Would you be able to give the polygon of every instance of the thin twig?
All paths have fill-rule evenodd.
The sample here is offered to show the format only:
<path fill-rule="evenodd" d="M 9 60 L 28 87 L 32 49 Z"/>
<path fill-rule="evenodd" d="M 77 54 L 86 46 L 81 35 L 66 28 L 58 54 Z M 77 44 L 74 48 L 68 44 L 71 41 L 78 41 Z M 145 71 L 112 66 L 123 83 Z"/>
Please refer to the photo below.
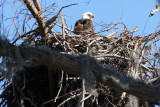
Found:
<path fill-rule="evenodd" d="M 83 102 L 88 99 L 93 95 L 90 94 L 82 100 L 80 101 Z"/>
<path fill-rule="evenodd" d="M 81 95 L 81 93 L 73 95 L 65 100 L 60 104 L 56 107 L 60 107 L 68 101 Z"/>
<path fill-rule="evenodd" d="M 20 34 L 17 27 L 14 19 L 13 18 L 13 22 L 15 26 L 16 30 L 16 32 L 20 38 Z"/>
<path fill-rule="evenodd" d="M 110 34 L 105 36 L 106 37 L 110 37 L 116 34 L 116 32 L 117 34 L 119 30 L 117 28 L 115 31 Z"/>
<path fill-rule="evenodd" d="M 82 101 L 83 101 L 85 97 L 85 90 L 86 92 L 85 87 L 85 79 L 82 79 L 82 99 L 81 97 Z M 84 107 L 84 102 L 81 102 L 81 107 Z"/>
<path fill-rule="evenodd" d="M 71 94 L 77 92 L 81 91 L 81 89 L 77 89 L 77 90 L 69 92 L 70 93 L 66 93 L 63 95 L 58 97 L 57 99 L 59 99 L 65 97 L 69 95 L 73 95 Z M 45 105 L 54 101 L 55 101 L 55 99 L 51 99 L 51 100 L 44 102 L 43 105 Z"/>
<path fill-rule="evenodd" d="M 57 98 L 58 98 L 60 93 L 62 89 L 63 79 L 64 71 L 62 71 L 61 79 L 59 85 L 60 83 L 60 87 L 56 97 L 55 98 L 54 102 L 56 102 Z"/>

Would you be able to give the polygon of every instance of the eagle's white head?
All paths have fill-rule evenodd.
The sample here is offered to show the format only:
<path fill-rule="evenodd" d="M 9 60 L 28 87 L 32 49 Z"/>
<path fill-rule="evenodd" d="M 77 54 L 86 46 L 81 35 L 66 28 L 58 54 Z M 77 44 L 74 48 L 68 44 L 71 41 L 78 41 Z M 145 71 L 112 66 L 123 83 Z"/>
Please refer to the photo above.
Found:
<path fill-rule="evenodd" d="M 92 20 L 92 18 L 96 17 L 90 12 L 86 12 L 82 15 L 82 19 L 88 19 Z"/>

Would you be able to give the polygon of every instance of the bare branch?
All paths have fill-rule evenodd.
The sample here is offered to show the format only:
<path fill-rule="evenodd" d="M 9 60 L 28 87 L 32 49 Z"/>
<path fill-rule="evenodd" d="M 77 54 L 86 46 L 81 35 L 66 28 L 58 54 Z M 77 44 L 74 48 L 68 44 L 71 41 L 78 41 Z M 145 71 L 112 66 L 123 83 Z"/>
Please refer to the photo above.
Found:
<path fill-rule="evenodd" d="M 35 6 L 38 11 L 42 11 L 40 7 L 39 0 L 33 0 Z"/>
<path fill-rule="evenodd" d="M 38 11 L 32 2 L 31 0 L 24 0 L 24 2 L 27 7 L 37 21 L 38 23 L 40 33 L 42 37 L 42 38 L 47 36 L 47 32 L 45 20 L 43 16 L 42 11 Z M 38 4 L 39 3 L 35 2 L 36 4 L 36 6 L 38 6 L 37 8 L 40 8 Z"/>
<path fill-rule="evenodd" d="M 78 3 L 74 3 L 76 4 L 71 4 L 63 7 L 58 11 L 57 15 L 56 15 L 50 19 L 46 22 L 46 26 L 50 25 L 52 23 L 58 18 L 60 13 L 62 10 L 63 9 L 67 7 L 69 7 L 73 5 L 78 5 Z"/>
<path fill-rule="evenodd" d="M 117 28 L 115 31 L 108 35 L 106 35 L 106 37 L 110 37 L 116 34 L 119 30 Z"/>
<path fill-rule="evenodd" d="M 46 21 L 45 26 L 42 26 L 45 24 L 40 22 L 42 21 L 40 20 L 42 16 L 43 20 L 44 19 L 42 14 L 41 12 L 41 17 L 40 17 L 37 9 L 35 8 L 38 8 L 34 6 L 30 0 L 24 0 L 24 4 L 25 3 L 27 7 L 35 18 L 37 18 L 35 19 L 39 21 L 36 21 L 40 23 L 37 23 L 41 25 L 40 26 L 36 28 L 35 29 L 30 31 L 15 39 L 13 43 L 11 44 L 13 44 L 19 39 L 24 37 L 28 34 L 33 33 L 31 32 L 37 33 L 38 29 L 42 29 L 47 27 L 55 21 L 56 21 L 57 17 L 58 18 L 60 13 L 64 8 L 69 7 L 73 5 L 77 5 L 78 3 L 68 5 L 61 8 L 57 14 L 58 15 L 53 16 L 53 17 Z M 46 30 L 42 32 L 42 30 L 39 30 L 41 35 L 43 35 L 47 34 L 46 29 L 43 30 Z M 66 29 L 70 31 L 72 31 L 70 29 L 66 28 L 64 29 Z M 29 1 L 30 4 L 28 4 Z M 37 3 L 36 1 L 35 3 Z"/>

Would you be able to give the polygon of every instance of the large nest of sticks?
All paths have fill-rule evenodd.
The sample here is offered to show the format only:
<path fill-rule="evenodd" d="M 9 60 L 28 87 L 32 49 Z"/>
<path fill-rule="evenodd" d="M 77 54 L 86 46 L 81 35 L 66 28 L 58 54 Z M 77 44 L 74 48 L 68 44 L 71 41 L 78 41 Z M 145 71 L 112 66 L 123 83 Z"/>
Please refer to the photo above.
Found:
<path fill-rule="evenodd" d="M 139 57 L 149 56 L 150 55 L 151 45 L 146 45 L 149 41 L 154 39 L 158 34 L 150 34 L 152 35 L 142 37 L 138 36 L 133 37 L 129 32 L 127 32 L 119 34 L 119 36 L 115 36 L 109 37 L 109 36 L 89 35 L 66 35 L 64 40 L 64 36 L 62 35 L 58 35 L 51 37 L 50 36 L 49 45 L 53 50 L 56 50 L 60 52 L 66 52 L 72 54 L 85 54 L 90 55 L 94 57 L 98 60 L 104 65 L 108 65 L 108 64 L 112 65 L 122 72 L 130 72 L 130 68 L 135 64 Z M 143 53 L 140 52 L 144 51 L 143 52 Z"/>
<path fill-rule="evenodd" d="M 146 81 L 157 76 L 157 74 L 154 70 L 154 65 L 150 68 L 145 67 L 144 63 L 149 62 L 145 57 L 150 55 L 151 45 L 148 45 L 148 42 L 156 38 L 159 33 L 149 34 L 151 35 L 141 37 L 139 36 L 133 36 L 133 32 L 137 31 L 135 29 L 130 31 L 126 31 L 117 35 L 118 36 L 110 35 L 99 35 L 95 34 L 81 35 L 72 35 L 68 34 L 51 32 L 51 34 L 46 42 L 46 46 L 56 51 L 64 53 L 73 54 L 86 54 L 96 58 L 99 62 L 105 66 L 108 65 L 116 67 L 119 71 L 126 74 L 134 77 L 135 78 L 140 78 Z M 54 67 L 50 68 L 46 66 L 32 64 L 28 63 L 23 66 L 23 69 L 18 69 L 14 74 L 12 78 L 12 83 L 8 85 L 4 85 L 4 90 L 1 95 L 2 99 L 1 101 L 1 105 L 7 105 L 10 107 L 16 107 L 21 105 L 25 105 L 26 107 L 37 106 L 72 106 L 74 107 L 79 101 L 79 97 L 82 92 L 82 81 L 80 77 L 74 77 L 73 75 L 67 74 L 60 70 L 55 69 Z M 96 88 L 97 90 L 98 96 L 93 96 L 88 92 L 84 95 L 89 97 L 85 101 L 85 106 L 91 106 L 96 105 L 102 106 L 106 105 L 111 106 L 125 106 L 128 101 L 128 94 L 124 93 L 111 89 L 108 87 L 101 84 L 96 84 Z M 33 36 L 29 33 L 25 39 L 25 42 L 20 45 L 24 45 L 28 42 L 31 46 L 44 48 L 46 47 L 41 47 L 42 43 L 41 39 L 38 38 L 39 33 L 38 30 L 35 30 Z M 17 67 L 15 62 L 9 60 L 11 59 L 4 58 L 5 65 L 9 65 L 8 70 L 9 67 Z M 149 71 L 153 76 L 148 75 Z M 143 101 L 139 100 L 143 106 Z M 11 66 L 10 63 L 15 64 Z"/>

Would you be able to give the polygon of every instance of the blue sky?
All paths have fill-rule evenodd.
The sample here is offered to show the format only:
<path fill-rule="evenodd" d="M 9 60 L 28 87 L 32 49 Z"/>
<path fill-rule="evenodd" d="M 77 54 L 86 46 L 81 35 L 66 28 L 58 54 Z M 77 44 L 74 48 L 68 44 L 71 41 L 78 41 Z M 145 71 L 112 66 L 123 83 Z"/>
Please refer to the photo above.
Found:
<path fill-rule="evenodd" d="M 135 36 L 142 35 L 143 31 L 144 29 L 144 33 L 143 35 L 147 35 L 156 31 L 157 27 L 160 23 L 160 14 L 159 12 L 157 13 L 153 16 L 149 18 L 149 15 L 152 9 L 155 9 L 156 1 L 157 0 L 55 0 L 57 1 L 49 0 L 39 0 L 44 2 L 47 1 L 45 5 L 50 5 L 54 3 L 55 2 L 57 6 L 57 8 L 53 11 L 53 15 L 47 18 L 50 18 L 54 16 L 59 10 L 62 6 L 64 6 L 75 3 L 80 3 L 77 5 L 73 6 L 65 8 L 64 8 L 62 12 L 67 22 L 69 28 L 73 28 L 76 21 L 81 18 L 83 13 L 88 11 L 92 12 L 95 16 L 96 17 L 92 20 L 95 26 L 95 32 L 99 32 L 102 28 L 96 25 L 99 24 L 109 24 L 118 22 L 121 17 L 121 22 L 122 22 L 127 26 L 128 30 L 131 30 L 139 26 L 140 30 L 134 34 Z M 17 9 L 23 8 L 23 5 L 17 0 L 13 3 L 12 4 L 13 0 L 7 0 L 6 4 L 4 8 L 4 21 L 5 25 L 4 27 L 7 33 L 9 29 L 13 20 L 12 19 L 6 20 L 5 19 L 10 18 L 15 16 L 16 8 L 18 6 L 20 7 Z M 114 31 L 113 29 L 109 32 L 102 33 L 105 35 L 110 33 Z M 16 25 L 18 26 L 23 23 L 22 22 L 18 23 L 18 21 L 19 20 L 15 20 L 18 24 Z M 122 29 L 124 29 L 122 25 L 118 26 L 117 27 L 117 28 Z M 13 30 L 15 33 L 15 28 L 13 25 L 11 31 Z M 10 35 L 13 36 L 13 32 L 10 32 Z M 32 23 L 33 25 L 33 21 L 29 21 Z M 44 3 L 43 6 L 45 6 Z M 28 23 L 28 24 L 32 25 L 29 23 Z M 23 32 L 20 33 L 23 34 Z"/>
<path fill-rule="evenodd" d="M 127 25 L 128 30 L 131 30 L 135 28 L 135 27 L 139 27 L 141 29 L 134 35 L 142 35 L 144 29 L 144 34 L 149 34 L 155 32 L 155 31 L 160 23 L 160 17 L 159 13 L 157 13 L 153 16 L 149 18 L 149 15 L 152 9 L 155 9 L 155 6 L 157 2 L 153 0 L 80 0 L 58 0 L 55 2 L 58 6 L 57 11 L 63 6 L 68 5 L 74 3 L 79 3 L 79 5 L 69 7 L 64 9 L 63 11 L 63 15 L 67 15 L 65 17 L 68 22 L 69 22 L 69 26 L 72 26 L 72 29 L 76 20 L 80 19 L 83 13 L 88 11 L 92 12 L 95 16 L 95 19 L 93 19 L 94 24 L 96 23 L 100 23 L 102 22 L 106 24 L 110 24 L 114 22 L 116 22 L 122 17 L 121 23 L 122 22 Z M 97 29 L 95 25 L 95 30 L 98 31 L 100 30 L 98 26 Z M 121 29 L 123 29 L 122 26 Z M 52 2 L 54 1 L 49 1 Z M 85 3 L 88 2 L 90 3 Z M 146 23 L 146 28 L 145 26 Z"/>

